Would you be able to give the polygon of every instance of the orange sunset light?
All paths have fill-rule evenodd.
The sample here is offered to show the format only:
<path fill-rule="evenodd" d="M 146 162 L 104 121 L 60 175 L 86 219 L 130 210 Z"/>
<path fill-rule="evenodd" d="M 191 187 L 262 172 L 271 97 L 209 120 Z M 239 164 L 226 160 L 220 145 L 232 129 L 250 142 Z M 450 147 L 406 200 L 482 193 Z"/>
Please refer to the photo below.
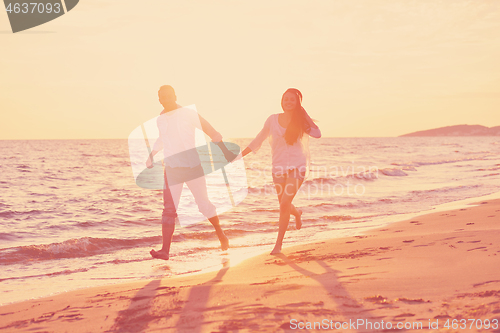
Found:
<path fill-rule="evenodd" d="M 157 115 L 162 110 L 155 95 L 159 85 L 168 84 L 176 87 L 181 105 L 196 104 L 200 114 L 207 116 L 225 137 L 253 137 L 269 113 L 280 112 L 280 96 L 288 87 L 298 87 L 304 94 L 304 105 L 312 117 L 320 121 L 324 136 L 346 137 L 369 136 L 395 136 L 415 131 L 458 124 L 500 126 L 500 3 L 494 0 L 476 1 L 333 1 L 327 0 L 303 1 L 154 1 L 140 7 L 136 1 L 111 1 L 85 0 L 67 15 L 29 30 L 11 34 L 6 12 L 0 13 L 0 38 L 2 47 L 0 86 L 0 139 L 44 139 L 125 138 L 140 123 Z"/>

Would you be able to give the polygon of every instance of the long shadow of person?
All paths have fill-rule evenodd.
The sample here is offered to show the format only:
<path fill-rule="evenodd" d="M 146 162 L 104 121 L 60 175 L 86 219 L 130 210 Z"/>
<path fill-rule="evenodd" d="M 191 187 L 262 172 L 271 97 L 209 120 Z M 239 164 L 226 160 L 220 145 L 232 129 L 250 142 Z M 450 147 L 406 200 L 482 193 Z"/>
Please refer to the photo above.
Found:
<path fill-rule="evenodd" d="M 358 325 L 354 326 L 348 325 L 342 329 L 359 332 L 372 332 L 377 329 L 371 328 L 366 326 L 366 323 L 370 318 L 377 322 L 381 319 L 370 315 L 370 310 L 365 308 L 344 288 L 339 280 L 339 275 L 340 271 L 334 270 L 323 261 L 311 259 L 324 268 L 325 272 L 321 274 L 316 273 L 303 268 L 298 265 L 284 254 L 280 253 L 275 256 L 279 258 L 296 271 L 305 276 L 313 279 L 320 283 L 336 304 L 336 311 L 345 319 L 339 320 L 340 322 L 361 323 L 357 320 L 365 320 L 364 325 Z M 402 332 L 405 330 L 397 330 Z"/>
<path fill-rule="evenodd" d="M 119 312 L 114 324 L 112 328 L 107 332 L 142 332 L 147 329 L 150 322 L 157 318 L 151 315 L 151 310 L 156 293 L 157 288 L 159 287 L 161 280 L 153 280 L 146 285 L 136 293 L 134 297 L 131 298 L 129 307 L 126 309 Z"/>
<path fill-rule="evenodd" d="M 214 278 L 200 285 L 194 286 L 190 289 L 188 298 L 183 308 L 179 318 L 175 326 L 178 332 L 188 332 L 192 333 L 201 332 L 205 321 L 204 312 L 208 310 L 212 311 L 217 309 L 216 307 L 206 308 L 206 306 L 210 298 L 210 293 L 212 286 L 221 282 L 224 275 L 226 274 L 230 267 L 228 259 L 223 262 L 223 267 Z M 227 305 L 221 305 L 219 309 L 224 309 Z"/>

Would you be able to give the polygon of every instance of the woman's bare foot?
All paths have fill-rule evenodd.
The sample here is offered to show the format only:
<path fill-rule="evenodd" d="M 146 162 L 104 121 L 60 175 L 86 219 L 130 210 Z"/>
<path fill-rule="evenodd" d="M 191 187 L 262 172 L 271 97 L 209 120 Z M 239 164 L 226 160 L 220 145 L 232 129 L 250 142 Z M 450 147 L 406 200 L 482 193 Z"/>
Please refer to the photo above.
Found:
<path fill-rule="evenodd" d="M 276 244 L 274 248 L 270 254 L 273 255 L 279 254 L 281 253 L 281 249 L 282 245 L 280 244 L 281 245 Z"/>
<path fill-rule="evenodd" d="M 298 209 L 297 210 L 299 214 L 297 215 L 295 215 L 296 229 L 299 230 L 300 230 L 302 225 L 301 216 L 303 212 L 301 211 L 303 210 Z"/>
<path fill-rule="evenodd" d="M 229 247 L 229 242 L 227 236 L 223 235 L 220 237 L 219 238 L 221 245 L 221 247 L 222 251 L 226 251 Z"/>
<path fill-rule="evenodd" d="M 153 258 L 165 260 L 169 260 L 169 253 L 163 250 L 157 251 L 156 252 L 153 248 L 150 252 L 150 253 Z"/>

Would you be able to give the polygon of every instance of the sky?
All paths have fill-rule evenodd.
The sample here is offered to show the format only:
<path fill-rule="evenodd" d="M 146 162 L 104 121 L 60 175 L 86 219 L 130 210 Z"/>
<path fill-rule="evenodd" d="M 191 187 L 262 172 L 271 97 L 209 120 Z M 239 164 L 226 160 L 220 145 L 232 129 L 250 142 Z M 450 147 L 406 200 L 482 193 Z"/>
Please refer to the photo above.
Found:
<path fill-rule="evenodd" d="M 161 85 L 168 84 L 175 88 L 180 105 L 196 104 L 198 110 L 225 138 L 255 137 L 269 115 L 281 112 L 280 99 L 286 88 L 295 87 L 302 91 L 304 107 L 317 122 L 325 137 L 392 137 L 415 131 L 460 124 L 500 126 L 500 1 L 494 0 L 270 0 L 180 0 L 174 1 L 82 0 L 71 12 L 43 25 L 13 35 L 5 10 L 0 12 L 0 139 L 86 139 L 125 138 L 140 124 L 158 115 L 162 109 L 156 93 Z"/>

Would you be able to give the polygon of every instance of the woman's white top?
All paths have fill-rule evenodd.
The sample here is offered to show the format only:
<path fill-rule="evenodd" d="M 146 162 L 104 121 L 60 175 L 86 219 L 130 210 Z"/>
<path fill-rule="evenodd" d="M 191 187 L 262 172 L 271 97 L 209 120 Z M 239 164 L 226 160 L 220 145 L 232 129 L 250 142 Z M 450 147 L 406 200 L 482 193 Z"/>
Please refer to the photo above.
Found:
<path fill-rule="evenodd" d="M 266 121 L 263 128 L 253 141 L 247 146 L 255 153 L 261 146 L 265 139 L 269 137 L 272 151 L 272 170 L 273 174 L 279 174 L 295 168 L 299 169 L 301 171 L 305 171 L 307 168 L 309 154 L 307 144 L 307 138 L 300 138 L 292 145 L 288 145 L 285 140 L 284 136 L 286 129 L 279 124 L 278 119 L 279 114 L 272 114 Z M 315 138 L 321 137 L 321 131 L 316 127 L 310 127 L 304 136 L 308 135 Z"/>

